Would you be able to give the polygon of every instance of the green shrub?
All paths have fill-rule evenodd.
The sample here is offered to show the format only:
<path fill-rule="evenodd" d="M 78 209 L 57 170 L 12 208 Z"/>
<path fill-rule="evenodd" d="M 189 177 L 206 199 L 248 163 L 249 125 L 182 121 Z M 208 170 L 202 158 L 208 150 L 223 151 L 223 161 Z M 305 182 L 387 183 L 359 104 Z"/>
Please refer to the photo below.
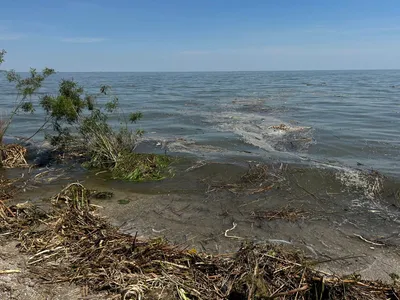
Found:
<path fill-rule="evenodd" d="M 43 125 L 38 128 L 35 134 L 25 140 L 31 138 L 40 131 L 50 127 L 52 131 L 46 132 L 45 136 L 57 150 L 67 155 L 73 153 L 85 158 L 85 167 L 110 171 L 113 178 L 136 181 L 155 180 L 163 179 L 167 175 L 165 171 L 171 160 L 169 157 L 151 154 L 139 154 L 133 153 L 139 137 L 143 135 L 143 129 L 134 131 L 129 127 L 129 123 L 135 123 L 143 117 L 140 112 L 126 114 L 120 110 L 118 97 L 112 95 L 110 86 L 102 85 L 98 94 L 94 95 L 86 94 L 84 88 L 73 80 L 64 80 L 60 82 L 57 95 L 46 95 L 40 98 L 40 104 L 46 114 Z M 55 73 L 53 69 L 45 68 L 41 73 L 32 68 L 28 77 L 24 78 L 13 70 L 6 72 L 8 81 L 14 83 L 18 93 L 15 106 L 6 120 L 0 120 L 0 144 L 14 117 L 21 112 L 33 113 L 36 109 L 31 97 L 41 88 L 44 79 Z M 110 115 L 116 115 L 120 125 L 116 128 L 110 125 L 109 119 Z M 102 105 L 97 101 L 99 97 L 108 97 L 109 101 Z M 6 53 L 3 49 L 0 53 L 0 65 L 3 61 Z"/>
<path fill-rule="evenodd" d="M 102 86 L 98 95 L 85 95 L 84 89 L 75 82 L 70 80 L 64 80 L 60 83 L 59 94 L 55 96 L 44 96 L 40 102 L 52 122 L 54 135 L 47 135 L 53 145 L 62 151 L 79 153 L 85 158 L 84 167 L 110 171 L 113 178 L 135 181 L 158 180 L 165 178 L 165 170 L 169 163 L 170 158 L 152 154 L 138 154 L 133 152 L 143 131 L 139 130 L 134 131 L 128 127 L 130 123 L 134 123 L 142 118 L 141 112 L 126 114 L 119 109 L 119 101 L 118 97 L 110 95 L 110 87 Z M 109 118 L 112 114 L 117 116 L 119 125 L 117 129 L 110 125 Z M 102 106 L 98 103 L 97 98 L 106 96 L 112 98 Z"/>

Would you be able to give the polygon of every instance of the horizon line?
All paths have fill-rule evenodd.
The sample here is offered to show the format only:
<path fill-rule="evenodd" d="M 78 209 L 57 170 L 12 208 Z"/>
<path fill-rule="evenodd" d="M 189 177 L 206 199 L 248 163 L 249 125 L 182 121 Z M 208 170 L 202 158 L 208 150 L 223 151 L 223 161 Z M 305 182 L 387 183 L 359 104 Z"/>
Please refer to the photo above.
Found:
<path fill-rule="evenodd" d="M 384 68 L 380 69 L 294 69 L 272 70 L 213 70 L 191 71 L 102 71 L 98 70 L 94 71 L 56 71 L 56 73 L 229 73 L 252 72 L 315 72 L 338 71 L 399 71 L 400 68 Z M 10 69 L 8 70 L 4 69 L 0 69 L 0 72 L 7 72 L 15 69 Z M 15 70 L 16 72 L 21 73 L 27 73 L 30 71 L 23 71 Z"/>

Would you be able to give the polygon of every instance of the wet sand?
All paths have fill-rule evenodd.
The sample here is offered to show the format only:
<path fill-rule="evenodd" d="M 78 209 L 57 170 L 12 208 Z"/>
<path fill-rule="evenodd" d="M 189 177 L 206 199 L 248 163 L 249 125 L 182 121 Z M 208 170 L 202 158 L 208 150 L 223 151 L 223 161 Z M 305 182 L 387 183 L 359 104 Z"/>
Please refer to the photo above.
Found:
<path fill-rule="evenodd" d="M 292 166 L 279 172 L 281 180 L 268 190 L 256 193 L 220 188 L 227 184 L 236 183 L 246 171 L 246 167 L 228 164 L 196 163 L 186 161 L 180 164 L 177 168 L 175 177 L 158 182 L 146 183 L 134 183 L 114 181 L 93 173 L 79 172 L 73 176 L 83 182 L 87 188 L 103 191 L 112 191 L 115 195 L 110 199 L 92 201 L 99 207 L 98 211 L 124 232 L 145 237 L 164 237 L 172 243 L 206 252 L 217 253 L 227 253 L 236 251 L 242 243 L 249 241 L 260 243 L 268 242 L 286 245 L 303 251 L 314 261 L 320 262 L 317 266 L 326 272 L 338 274 L 359 273 L 364 279 L 391 281 L 390 273 L 400 274 L 400 237 L 398 217 L 399 211 L 391 192 L 398 185 L 391 183 L 377 200 L 368 198 L 362 190 L 348 189 L 332 170 L 313 170 Z M 48 206 L 49 202 L 43 200 L 57 193 L 62 185 L 69 181 L 60 179 L 38 188 L 29 189 L 15 200 L 33 201 L 40 206 Z M 290 209 L 300 212 L 297 219 L 289 221 L 278 218 L 266 218 L 272 213 Z M 277 172 L 279 166 L 271 166 L 271 171 Z"/>

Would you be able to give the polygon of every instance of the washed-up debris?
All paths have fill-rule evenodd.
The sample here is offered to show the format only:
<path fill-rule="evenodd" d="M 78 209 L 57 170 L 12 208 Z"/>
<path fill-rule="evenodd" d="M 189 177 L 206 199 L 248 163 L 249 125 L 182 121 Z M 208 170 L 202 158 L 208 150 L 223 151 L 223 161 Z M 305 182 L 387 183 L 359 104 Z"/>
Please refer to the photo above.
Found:
<path fill-rule="evenodd" d="M 8 144 L 6 145 L 2 145 L 0 149 L 1 155 L 1 163 L 2 167 L 7 168 L 24 167 L 28 167 L 28 164 L 25 158 L 27 152 L 26 148 L 20 145 L 16 144 Z"/>
<path fill-rule="evenodd" d="M 8 231 L 20 242 L 19 249 L 29 254 L 28 268 L 42 280 L 53 283 L 62 282 L 71 282 L 93 291 L 103 290 L 122 299 L 228 299 L 232 300 L 265 299 L 399 299 L 397 282 L 390 285 L 379 282 L 365 281 L 358 277 L 339 277 L 312 269 L 312 264 L 301 252 L 268 244 L 263 245 L 243 244 L 236 253 L 227 255 L 212 255 L 199 253 L 194 249 L 187 249 L 169 244 L 164 239 L 146 239 L 122 233 L 105 219 L 97 214 L 94 207 L 90 204 L 87 190 L 82 184 L 72 183 L 55 196 L 58 205 L 46 213 L 39 213 L 33 206 L 1 206 L 3 213 L 0 217 L 1 231 Z M 227 230 L 226 236 L 231 237 L 228 233 L 234 227 Z"/>
<path fill-rule="evenodd" d="M 304 211 L 286 206 L 286 207 L 283 208 L 279 210 L 259 211 L 255 211 L 251 214 L 253 218 L 261 220 L 265 220 L 269 221 L 276 220 L 283 220 L 293 222 L 300 219 L 305 219 L 306 215 Z"/>
<path fill-rule="evenodd" d="M 243 193 L 252 195 L 255 194 L 264 193 L 269 191 L 280 186 L 285 180 L 283 174 L 284 170 L 284 166 L 282 164 L 278 166 L 273 165 L 261 164 L 250 163 L 248 169 L 240 178 L 237 182 L 233 183 L 215 182 L 209 183 L 208 193 L 223 190 L 227 190 L 235 194 Z"/>

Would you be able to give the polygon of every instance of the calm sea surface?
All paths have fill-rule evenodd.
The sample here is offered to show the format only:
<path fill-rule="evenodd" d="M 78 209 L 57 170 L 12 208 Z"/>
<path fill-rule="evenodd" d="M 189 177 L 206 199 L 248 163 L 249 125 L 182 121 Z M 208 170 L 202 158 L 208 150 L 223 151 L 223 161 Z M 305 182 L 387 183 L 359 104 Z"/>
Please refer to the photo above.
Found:
<path fill-rule="evenodd" d="M 316 166 L 373 169 L 393 177 L 400 178 L 400 70 L 387 71 L 328 71 L 286 72 L 227 72 L 205 73 L 58 73 L 47 82 L 41 93 L 56 93 L 58 82 L 63 78 L 76 80 L 90 92 L 97 92 L 100 85 L 107 84 L 113 88 L 113 93 L 119 97 L 122 109 L 126 111 L 141 111 L 145 117 L 136 125 L 146 131 L 144 144 L 156 150 L 193 156 L 199 159 L 239 163 L 244 163 L 250 160 L 291 162 Z M 43 115 L 39 108 L 35 114 L 17 116 L 8 135 L 28 136 L 40 125 Z M 16 97 L 15 90 L 0 73 L 0 103 L 3 116 L 10 111 Z"/>

